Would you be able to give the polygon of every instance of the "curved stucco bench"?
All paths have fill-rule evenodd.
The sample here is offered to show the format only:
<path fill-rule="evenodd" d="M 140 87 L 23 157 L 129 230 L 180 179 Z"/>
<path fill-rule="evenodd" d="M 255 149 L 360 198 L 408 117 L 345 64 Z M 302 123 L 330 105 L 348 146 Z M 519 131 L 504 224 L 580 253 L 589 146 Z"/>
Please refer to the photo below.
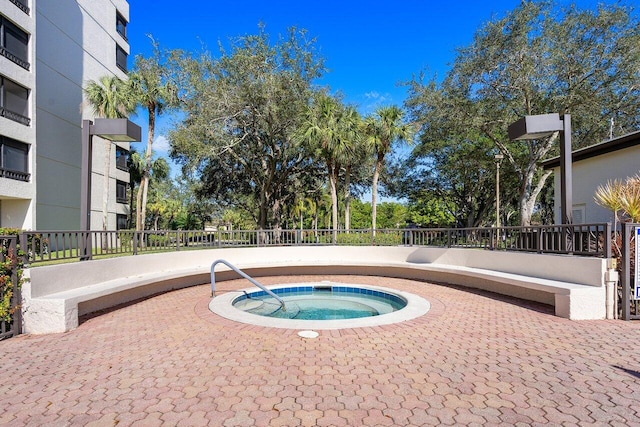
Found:
<path fill-rule="evenodd" d="M 32 268 L 25 271 L 27 281 L 23 287 L 23 317 L 25 333 L 65 332 L 78 326 L 78 316 L 158 293 L 189 286 L 210 283 L 210 268 L 213 261 L 223 258 L 252 276 L 314 274 L 354 274 L 415 279 L 478 288 L 556 306 L 556 315 L 571 319 L 603 319 L 606 313 L 604 279 L 607 260 L 591 258 L 450 248 L 411 247 L 405 246 L 389 247 L 305 246 L 295 247 L 235 248 L 150 254 Z M 239 277 L 223 264 L 216 268 L 216 282 Z"/>

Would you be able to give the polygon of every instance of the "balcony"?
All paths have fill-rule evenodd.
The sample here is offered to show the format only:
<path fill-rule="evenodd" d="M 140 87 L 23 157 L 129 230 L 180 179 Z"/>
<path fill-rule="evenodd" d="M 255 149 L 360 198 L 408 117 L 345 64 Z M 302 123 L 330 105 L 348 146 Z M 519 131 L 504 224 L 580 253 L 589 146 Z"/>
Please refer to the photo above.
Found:
<path fill-rule="evenodd" d="M 0 178 L 6 178 L 20 181 L 29 182 L 30 178 L 30 174 L 28 173 L 23 172 L 4 169 L 0 168 Z"/>
<path fill-rule="evenodd" d="M 30 15 L 30 9 L 27 5 L 26 2 L 27 4 L 26 0 L 10 0 L 11 2 L 25 13 L 28 15 Z"/>
<path fill-rule="evenodd" d="M 0 54 L 28 71 L 29 69 L 30 71 L 30 63 L 27 62 L 21 59 L 17 56 L 10 52 L 5 48 L 4 47 L 0 47 Z"/>
<path fill-rule="evenodd" d="M 14 112 L 2 107 L 0 107 L 0 117 L 4 117 L 22 124 L 28 126 L 30 125 L 30 118 L 24 116 Z"/>

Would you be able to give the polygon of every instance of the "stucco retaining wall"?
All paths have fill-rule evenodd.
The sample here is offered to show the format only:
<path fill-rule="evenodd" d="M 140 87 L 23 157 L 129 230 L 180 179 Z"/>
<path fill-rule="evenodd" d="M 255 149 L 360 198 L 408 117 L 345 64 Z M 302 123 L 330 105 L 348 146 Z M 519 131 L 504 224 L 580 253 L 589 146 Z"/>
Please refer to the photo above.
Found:
<path fill-rule="evenodd" d="M 306 246 L 294 247 L 232 248 L 150 254 L 32 268 L 25 272 L 28 280 L 23 289 L 23 311 L 25 333 L 45 333 L 66 331 L 77 327 L 79 315 L 110 307 L 118 304 L 161 292 L 210 282 L 210 267 L 214 260 L 224 259 L 253 276 L 311 274 L 358 274 L 408 278 L 474 287 L 554 305 L 558 316 L 574 319 L 600 319 L 605 317 L 604 279 L 606 260 L 593 258 L 452 248 L 343 246 Z M 239 277 L 223 265 L 216 267 L 216 282 Z"/>

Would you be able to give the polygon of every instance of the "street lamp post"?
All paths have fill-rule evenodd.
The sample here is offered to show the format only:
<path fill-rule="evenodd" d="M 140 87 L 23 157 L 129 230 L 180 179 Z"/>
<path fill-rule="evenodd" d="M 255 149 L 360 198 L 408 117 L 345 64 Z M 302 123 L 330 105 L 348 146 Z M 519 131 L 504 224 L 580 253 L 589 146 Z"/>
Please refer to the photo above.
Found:
<path fill-rule="evenodd" d="M 500 168 L 501 162 L 504 157 L 502 154 L 495 154 L 496 168 L 496 228 L 500 228 L 501 225 L 500 220 Z"/>
<path fill-rule="evenodd" d="M 98 136 L 111 141 L 134 142 L 141 140 L 141 128 L 137 125 L 127 119 L 95 119 L 95 124 L 89 120 L 83 120 L 82 125 L 81 175 L 81 201 L 80 210 L 81 214 L 80 223 L 81 230 L 85 232 L 81 241 L 81 260 L 91 259 L 92 253 L 90 233 L 91 227 L 90 217 L 91 213 L 92 145 L 93 136 Z M 108 174 L 109 170 L 104 172 Z"/>
<path fill-rule="evenodd" d="M 560 224 L 572 224 L 572 170 L 571 147 L 571 117 L 568 113 L 561 117 L 558 113 L 547 114 L 530 116 L 526 116 L 508 126 L 508 135 L 511 140 L 530 140 L 543 138 L 551 135 L 559 131 L 560 147 L 561 200 L 561 205 Z"/>

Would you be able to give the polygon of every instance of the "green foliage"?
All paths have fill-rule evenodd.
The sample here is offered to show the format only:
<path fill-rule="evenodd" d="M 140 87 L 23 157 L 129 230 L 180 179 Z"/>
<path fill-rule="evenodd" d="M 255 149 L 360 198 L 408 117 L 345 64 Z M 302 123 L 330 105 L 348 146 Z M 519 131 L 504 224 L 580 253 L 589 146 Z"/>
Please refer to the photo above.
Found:
<path fill-rule="evenodd" d="M 450 202 L 446 202 L 441 199 L 429 196 L 416 200 L 409 204 L 408 213 L 411 223 L 423 227 L 450 227 L 455 225 L 456 219 L 452 213 L 454 209 L 454 205 Z"/>
<path fill-rule="evenodd" d="M 596 190 L 594 198 L 596 203 L 613 211 L 615 215 L 615 220 L 629 221 L 635 223 L 640 222 L 640 176 L 628 177 L 625 182 L 616 180 L 607 182 L 606 184 L 599 186 Z M 622 219 L 618 216 L 622 213 Z"/>
<path fill-rule="evenodd" d="M 360 245 L 364 246 L 369 245 L 398 245 L 402 244 L 402 232 L 400 231 L 393 233 L 382 233 L 378 231 L 372 239 L 371 233 L 338 233 L 336 243 L 343 245 Z"/>
<path fill-rule="evenodd" d="M 411 221 L 426 226 L 440 226 L 457 225 L 463 227 L 473 227 L 490 224 L 495 218 L 496 165 L 494 157 L 495 151 L 494 145 L 489 139 L 463 129 L 462 125 L 456 124 L 446 134 L 428 133 L 421 134 L 421 143 L 414 150 L 410 158 L 401 165 L 395 165 L 391 173 L 395 177 L 396 191 L 408 198 L 413 209 Z M 501 167 L 501 203 L 503 212 L 517 205 L 518 184 L 509 165 L 502 162 Z"/>
<path fill-rule="evenodd" d="M 136 196 L 136 229 L 141 230 L 145 227 L 147 199 L 154 162 L 152 145 L 154 141 L 156 118 L 163 113 L 165 109 L 174 107 L 178 105 L 178 99 L 177 88 L 171 75 L 171 69 L 168 65 L 170 58 L 180 54 L 180 52 L 167 52 L 162 50 L 152 38 L 153 53 L 150 57 L 136 56 L 133 71 L 129 74 L 128 89 L 136 103 L 146 109 L 148 117 L 147 146 L 143 158 L 138 159 L 140 178 L 138 190 Z"/>
<path fill-rule="evenodd" d="M 351 216 L 351 220 L 352 228 L 357 229 L 367 229 L 371 227 L 371 202 L 362 202 L 361 200 L 355 199 L 352 203 Z"/>
<path fill-rule="evenodd" d="M 413 135 L 413 131 L 411 126 L 404 122 L 404 113 L 398 106 L 380 107 L 373 115 L 365 118 L 364 131 L 366 135 L 366 141 L 372 152 L 375 161 L 372 182 L 372 219 L 371 223 L 374 230 L 377 226 L 377 205 L 378 183 L 380 176 L 384 171 L 386 156 L 392 152 L 393 143 L 402 142 L 411 142 Z"/>
<path fill-rule="evenodd" d="M 135 100 L 130 90 L 128 83 L 115 76 L 107 75 L 101 77 L 96 81 L 90 80 L 84 89 L 84 93 L 96 116 L 104 118 L 127 118 L 129 114 L 135 110 Z"/>
<path fill-rule="evenodd" d="M 419 79 L 410 84 L 410 96 L 407 102 L 413 118 L 421 127 L 421 147 L 417 153 L 423 161 L 421 170 L 438 180 L 447 170 L 428 163 L 433 146 L 446 147 L 452 138 L 451 151 L 463 153 L 471 146 L 488 141 L 492 144 L 483 162 L 489 167 L 493 154 L 504 154 L 503 169 L 513 176 L 514 185 L 508 191 L 516 190 L 521 225 L 529 224 L 538 197 L 550 173 L 541 169 L 539 162 L 557 151 L 557 134 L 535 140 L 510 141 L 506 133 L 508 125 L 523 116 L 555 112 L 572 115 L 574 148 L 599 142 L 609 135 L 611 119 L 615 121 L 614 133 L 623 134 L 637 128 L 640 123 L 640 92 L 636 83 L 640 77 L 640 24 L 633 16 L 630 8 L 617 5 L 600 5 L 596 11 L 579 9 L 573 6 L 562 8 L 551 2 L 521 2 L 513 11 L 484 25 L 476 34 L 472 44 L 459 50 L 452 68 L 442 81 L 432 79 L 426 83 Z M 486 222 L 482 209 L 478 205 L 479 222 Z M 454 172 L 461 175 L 469 171 L 459 167 Z M 477 173 L 480 165 L 475 164 L 468 168 Z M 471 179 L 462 177 L 457 180 L 472 183 Z M 469 189 L 468 194 L 475 194 L 476 189 Z"/>
<path fill-rule="evenodd" d="M 322 91 L 315 93 L 310 106 L 305 113 L 303 121 L 298 131 L 298 138 L 312 150 L 315 156 L 325 163 L 330 189 L 332 204 L 332 229 L 338 229 L 338 182 L 343 165 L 350 165 L 356 155 L 357 148 L 361 141 L 360 135 L 361 119 L 355 108 L 344 106 L 338 98 L 329 95 Z M 347 173 L 345 185 L 348 188 L 350 178 Z"/>
<path fill-rule="evenodd" d="M 378 206 L 377 223 L 377 228 L 401 228 L 406 226 L 408 217 L 408 210 L 406 206 L 397 202 L 383 202 Z"/>
<path fill-rule="evenodd" d="M 170 236 L 164 234 L 160 235 L 152 234 L 145 234 L 145 236 L 147 240 L 147 245 L 152 247 L 157 246 L 165 246 L 171 242 L 170 237 Z"/>
<path fill-rule="evenodd" d="M 379 212 L 377 219 L 377 228 L 401 228 L 406 226 L 410 222 L 409 210 L 407 206 L 397 202 L 383 202 L 378 206 Z M 371 224 L 371 203 L 358 200 L 354 200 L 352 204 L 352 225 L 354 229 L 369 229 Z"/>
<path fill-rule="evenodd" d="M 20 307 L 13 304 L 12 299 L 16 290 L 11 275 L 16 274 L 18 287 L 22 286 L 22 272 L 23 264 L 20 250 L 17 248 L 18 253 L 8 253 L 7 248 L 2 247 L 3 252 L 0 264 L 0 321 L 11 322 L 13 315 Z M 0 228 L 0 236 L 18 236 L 20 229 Z"/>
<path fill-rule="evenodd" d="M 245 210 L 229 208 L 223 211 L 222 218 L 222 224 L 232 229 L 241 230 L 252 230 L 258 228 L 254 220 L 249 216 Z"/>
<path fill-rule="evenodd" d="M 175 70 L 180 79 L 180 90 L 185 119 L 170 135 L 173 157 L 183 164 L 185 171 L 199 175 L 203 183 L 198 193 L 200 197 L 221 200 L 233 207 L 253 210 L 252 214 L 261 229 L 280 224 L 288 207 L 294 204 L 298 194 L 309 188 L 314 188 L 321 171 L 310 151 L 297 141 L 296 135 L 311 97 L 312 81 L 323 73 L 323 62 L 315 53 L 313 41 L 307 41 L 305 32 L 291 29 L 287 37 L 282 37 L 273 45 L 265 31 L 232 40 L 228 53 L 221 45 L 218 59 L 206 53 L 196 58 L 185 56 L 175 59 Z"/>

